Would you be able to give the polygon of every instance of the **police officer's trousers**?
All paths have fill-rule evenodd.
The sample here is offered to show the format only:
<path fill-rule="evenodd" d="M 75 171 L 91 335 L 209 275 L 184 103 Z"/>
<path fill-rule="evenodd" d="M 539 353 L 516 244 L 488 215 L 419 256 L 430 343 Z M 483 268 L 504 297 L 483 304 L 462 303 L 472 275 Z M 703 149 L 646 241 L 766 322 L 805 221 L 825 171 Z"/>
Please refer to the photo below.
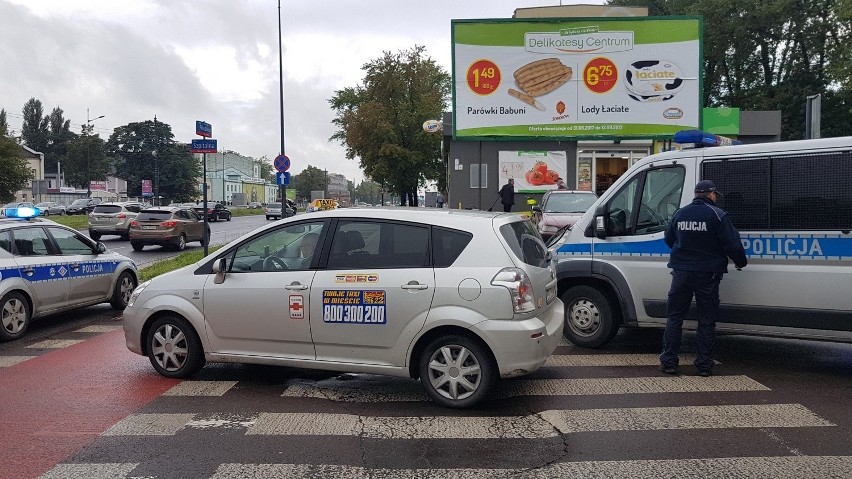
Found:
<path fill-rule="evenodd" d="M 710 371 L 714 365 L 711 355 L 715 337 L 715 324 L 719 317 L 719 284 L 722 277 L 722 273 L 691 272 L 674 270 L 672 274 L 671 288 L 668 294 L 667 315 L 667 323 L 663 341 L 663 351 L 660 357 L 661 365 L 668 367 L 677 367 L 682 334 L 682 324 L 689 310 L 694 294 L 697 307 L 698 324 L 697 331 L 697 352 L 694 364 L 699 371 Z"/>

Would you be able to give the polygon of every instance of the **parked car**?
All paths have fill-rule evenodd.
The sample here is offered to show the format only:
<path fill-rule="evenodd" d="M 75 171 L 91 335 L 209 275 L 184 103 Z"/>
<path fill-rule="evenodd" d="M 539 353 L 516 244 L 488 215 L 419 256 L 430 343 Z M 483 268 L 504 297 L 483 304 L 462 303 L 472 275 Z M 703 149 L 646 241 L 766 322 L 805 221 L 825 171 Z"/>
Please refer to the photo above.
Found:
<path fill-rule="evenodd" d="M 123 310 L 137 284 L 137 268 L 131 259 L 113 252 L 108 252 L 103 244 L 92 240 L 72 229 L 43 218 L 35 218 L 31 208 L 9 209 L 10 215 L 20 217 L 0 219 L 0 341 L 16 340 L 24 335 L 33 319 L 50 314 L 100 303 L 109 302 L 116 310 Z"/>
<path fill-rule="evenodd" d="M 269 203 L 265 209 L 265 215 L 267 220 L 274 219 L 282 219 L 281 201 L 276 203 Z M 296 213 L 296 208 L 295 204 L 291 200 L 287 200 L 285 210 L 283 216 L 284 218 L 294 216 Z"/>
<path fill-rule="evenodd" d="M 42 216 L 59 215 L 66 215 L 66 207 L 60 203 L 52 202 L 42 202 L 35 205 L 40 211 Z"/>
<path fill-rule="evenodd" d="M 248 205 L 248 209 L 261 209 L 262 207 L 261 203 L 257 202 L 250 202 Z"/>
<path fill-rule="evenodd" d="M 31 208 L 35 208 L 35 205 L 31 202 L 11 202 L 4 205 L 4 206 L 1 212 L 5 215 L 6 209 L 14 209 L 26 207 Z"/>
<path fill-rule="evenodd" d="M 124 239 L 129 239 L 130 235 L 130 224 L 144 207 L 143 203 L 135 202 L 116 202 L 114 203 L 102 203 L 96 206 L 88 218 L 88 226 L 89 236 L 93 239 L 97 241 L 104 235 L 116 235 L 120 236 Z"/>
<path fill-rule="evenodd" d="M 557 347 L 563 332 L 564 308 L 556 293 L 557 284 L 551 257 L 530 221 L 516 214 L 418 209 L 338 209 L 290 218 L 265 226 L 232 242 L 192 266 L 159 276 L 137 287 L 123 316 L 126 344 L 131 351 L 148 357 L 155 370 L 166 377 L 183 378 L 194 375 L 207 362 L 237 362 L 356 372 L 419 378 L 429 397 L 447 407 L 469 407 L 486 398 L 498 379 L 523 375 L 537 370 Z"/>
<path fill-rule="evenodd" d="M 533 206 L 534 217 L 535 223 L 542 238 L 547 241 L 562 228 L 573 226 L 585 213 L 597 198 L 596 193 L 589 191 L 559 190 L 552 190 L 543 195 L 541 206 Z"/>
<path fill-rule="evenodd" d="M 217 221 L 222 220 L 231 221 L 232 215 L 231 211 L 227 207 L 220 203 L 214 204 L 208 203 L 208 207 L 207 211 L 208 217 L 208 221 Z M 204 212 L 204 205 L 199 206 L 193 206 L 193 210 L 201 217 L 203 218 Z"/>
<path fill-rule="evenodd" d="M 93 208 L 102 202 L 99 198 L 81 198 L 72 202 L 66 209 L 67 214 L 71 215 L 76 214 L 86 214 L 90 213 L 95 209 Z"/>
<path fill-rule="evenodd" d="M 197 215 L 193 209 L 178 207 L 157 207 L 142 210 L 131 223 L 129 232 L 131 245 L 135 251 L 140 251 L 147 245 L 156 245 L 169 246 L 180 251 L 184 249 L 187 242 L 199 241 L 203 245 L 209 241 L 210 233 L 209 229 L 205 232 L 203 219 Z"/>

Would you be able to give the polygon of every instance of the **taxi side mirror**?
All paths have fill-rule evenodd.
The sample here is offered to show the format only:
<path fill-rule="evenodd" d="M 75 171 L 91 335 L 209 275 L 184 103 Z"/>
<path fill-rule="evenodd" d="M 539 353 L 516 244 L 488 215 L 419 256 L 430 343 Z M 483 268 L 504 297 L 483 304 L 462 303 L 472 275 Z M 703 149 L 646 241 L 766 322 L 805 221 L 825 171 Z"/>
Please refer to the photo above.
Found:
<path fill-rule="evenodd" d="M 227 267 L 227 258 L 219 258 L 212 266 L 212 272 L 216 274 L 214 281 L 215 284 L 222 284 L 225 279 Z"/>

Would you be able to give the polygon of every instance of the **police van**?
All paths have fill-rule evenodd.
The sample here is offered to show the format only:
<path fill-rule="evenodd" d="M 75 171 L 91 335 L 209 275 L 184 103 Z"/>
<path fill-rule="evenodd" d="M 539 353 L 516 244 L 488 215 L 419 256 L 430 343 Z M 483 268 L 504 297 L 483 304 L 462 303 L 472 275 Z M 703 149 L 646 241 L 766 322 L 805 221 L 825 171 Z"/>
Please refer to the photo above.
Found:
<path fill-rule="evenodd" d="M 750 264 L 743 271 L 735 271 L 732 264 L 720 285 L 721 317 L 717 331 L 852 342 L 852 171 L 852 137 L 732 146 L 702 147 L 660 153 L 641 159 L 611 186 L 564 237 L 549 245 L 557 260 L 558 289 L 566 312 L 565 336 L 575 345 L 598 348 L 612 339 L 620 327 L 665 327 L 666 305 L 671 278 L 667 266 L 670 250 L 664 242 L 664 230 L 677 209 L 690 203 L 694 197 L 693 187 L 699 180 L 711 179 L 722 193 L 717 205 L 727 211 L 740 234 Z M 675 142 L 706 146 L 723 143 L 724 139 L 693 130 Z M 696 329 L 694 302 L 684 327 Z"/>

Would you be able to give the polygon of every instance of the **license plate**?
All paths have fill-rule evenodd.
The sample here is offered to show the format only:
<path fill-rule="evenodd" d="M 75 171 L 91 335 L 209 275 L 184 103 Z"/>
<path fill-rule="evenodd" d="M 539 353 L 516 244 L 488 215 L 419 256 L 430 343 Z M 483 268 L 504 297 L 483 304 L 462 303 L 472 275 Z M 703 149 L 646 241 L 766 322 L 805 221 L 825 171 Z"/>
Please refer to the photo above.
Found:
<path fill-rule="evenodd" d="M 546 295 L 546 300 L 547 304 L 550 304 L 554 299 L 555 301 L 556 297 L 557 289 L 555 285 L 554 286 L 547 288 Z"/>
<path fill-rule="evenodd" d="M 153 230 L 157 229 L 157 226 L 151 225 L 143 225 L 141 228 L 144 230 Z"/>

